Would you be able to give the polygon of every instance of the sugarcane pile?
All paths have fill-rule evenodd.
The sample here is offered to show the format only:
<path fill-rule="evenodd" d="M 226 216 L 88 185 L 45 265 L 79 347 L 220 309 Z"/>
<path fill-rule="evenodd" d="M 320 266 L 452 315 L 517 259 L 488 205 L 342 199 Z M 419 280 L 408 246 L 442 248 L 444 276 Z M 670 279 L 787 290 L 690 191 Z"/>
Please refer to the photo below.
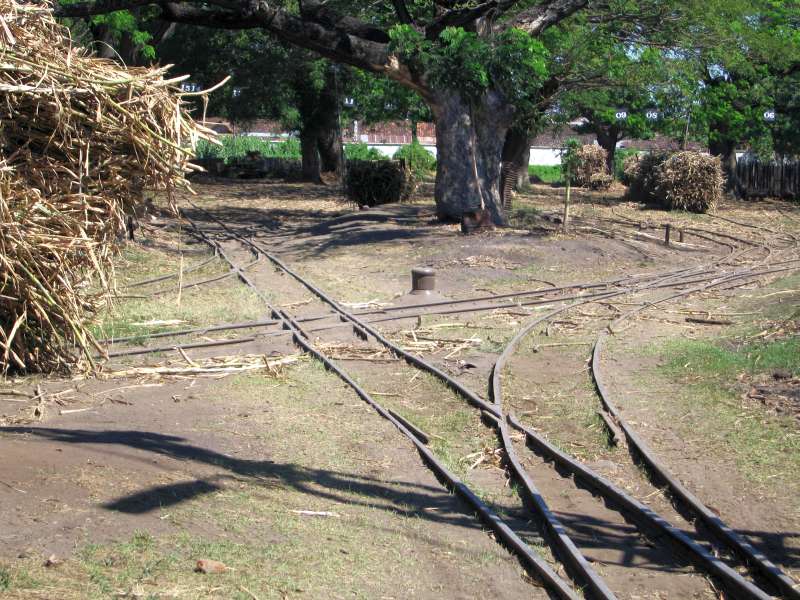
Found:
<path fill-rule="evenodd" d="M 87 328 L 90 317 L 114 285 L 110 260 L 124 223 L 124 214 L 142 200 L 142 190 L 171 190 L 186 185 L 183 176 L 197 140 L 212 134 L 193 123 L 182 106 L 178 80 L 165 80 L 165 68 L 126 69 L 113 62 L 92 57 L 83 49 L 74 47 L 66 29 L 57 23 L 47 5 L 0 0 L 0 90 L 4 94 L 0 112 L 0 375 L 10 370 L 47 371 L 74 366 L 81 355 L 90 358 L 94 341 Z"/>
<path fill-rule="evenodd" d="M 719 158 L 697 152 L 686 151 L 674 153 L 659 166 L 656 177 L 655 198 L 660 205 L 669 210 L 677 209 L 698 213 L 704 213 L 715 206 L 722 197 L 724 178 Z"/>
<path fill-rule="evenodd" d="M 348 198 L 360 206 L 373 206 L 407 200 L 413 192 L 415 187 L 415 180 L 405 161 L 384 160 L 372 161 L 353 160 L 347 162 L 346 173 L 346 187 Z"/>
<path fill-rule="evenodd" d="M 629 191 L 631 198 L 642 202 L 656 204 L 668 210 L 684 210 L 697 213 L 704 213 L 715 206 L 722 197 L 724 178 L 719 158 L 698 152 L 683 151 L 672 153 L 664 153 L 648 155 L 629 165 L 631 184 Z"/>
<path fill-rule="evenodd" d="M 656 201 L 655 194 L 657 183 L 656 178 L 659 166 L 668 158 L 669 154 L 664 152 L 656 152 L 627 158 L 624 164 L 625 174 L 629 186 L 628 195 L 631 200 L 653 205 Z"/>
<path fill-rule="evenodd" d="M 577 164 L 574 173 L 572 174 L 573 184 L 579 187 L 584 187 L 592 189 L 608 189 L 613 181 L 613 177 L 608 171 L 606 165 L 606 152 L 600 146 L 593 144 L 585 144 L 576 149 Z"/>
<path fill-rule="evenodd" d="M 643 159 L 643 155 L 639 153 L 633 153 L 624 158 L 622 166 L 622 171 L 620 180 L 624 185 L 629 186 L 635 182 L 639 173 L 640 164 Z"/>

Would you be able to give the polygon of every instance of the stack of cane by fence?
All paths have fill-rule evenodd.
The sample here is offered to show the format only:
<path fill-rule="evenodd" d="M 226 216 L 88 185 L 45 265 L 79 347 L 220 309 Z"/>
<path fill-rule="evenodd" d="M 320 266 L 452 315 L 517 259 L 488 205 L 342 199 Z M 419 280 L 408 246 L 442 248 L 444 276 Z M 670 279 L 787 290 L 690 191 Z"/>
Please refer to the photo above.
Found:
<path fill-rule="evenodd" d="M 626 162 L 626 178 L 630 180 L 629 196 L 632 200 L 657 205 L 669 210 L 676 209 L 699 213 L 703 213 L 714 207 L 720 200 L 722 196 L 724 181 L 721 165 L 717 157 L 697 152 L 682 151 L 673 153 L 653 153 Z"/>
<path fill-rule="evenodd" d="M 184 174 L 198 138 L 212 139 L 212 133 L 196 125 L 184 110 L 177 79 L 165 79 L 166 68 L 125 69 L 110 61 L 98 59 L 73 45 L 67 30 L 57 23 L 48 5 L 0 0 L 0 90 L 4 94 L 0 110 L 0 374 L 12 370 L 51 370 L 74 365 L 81 354 L 89 358 L 93 340 L 87 329 L 87 320 L 112 286 L 110 259 L 123 224 L 123 212 L 141 201 L 143 189 L 170 190 L 185 185 Z"/>

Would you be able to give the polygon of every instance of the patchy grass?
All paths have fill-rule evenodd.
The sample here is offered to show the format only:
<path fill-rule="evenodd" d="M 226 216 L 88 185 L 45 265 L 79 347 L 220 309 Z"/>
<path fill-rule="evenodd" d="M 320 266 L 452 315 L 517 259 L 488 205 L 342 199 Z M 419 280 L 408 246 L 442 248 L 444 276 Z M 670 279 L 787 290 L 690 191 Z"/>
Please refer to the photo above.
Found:
<path fill-rule="evenodd" d="M 775 370 L 789 371 L 793 376 L 800 375 L 800 337 L 777 341 L 743 343 L 733 346 L 725 347 L 716 342 L 704 340 L 678 340 L 670 343 L 663 349 L 663 355 L 666 360 L 666 368 L 672 375 L 712 377 L 723 383 L 734 378 L 743 373 L 750 375 Z"/>
<path fill-rule="evenodd" d="M 742 473 L 754 482 L 800 487 L 797 475 L 800 471 L 800 434 L 792 417 L 766 415 L 762 407 L 741 400 L 742 389 L 737 377 L 744 375 L 750 377 L 778 370 L 788 371 L 796 376 L 800 373 L 800 337 L 769 342 L 753 342 L 736 345 L 723 345 L 718 341 L 695 340 L 681 340 L 668 343 L 660 354 L 662 375 L 684 385 L 675 397 L 686 417 L 674 421 L 674 425 L 685 435 L 694 437 L 701 436 L 715 446 L 721 446 L 734 458 Z"/>
<path fill-rule="evenodd" d="M 161 522 L 172 528 L 165 533 L 138 532 L 113 544 L 82 543 L 75 554 L 56 567 L 45 568 L 40 558 L 20 559 L 0 566 L 0 597 L 13 599 L 56 598 L 66 600 L 119 598 L 236 599 L 274 599 L 299 596 L 314 598 L 382 598 L 400 588 L 407 597 L 434 597 L 449 593 L 466 598 L 473 589 L 487 594 L 499 573 L 517 573 L 517 564 L 502 547 L 486 537 L 472 517 L 452 509 L 446 493 L 433 481 L 424 484 L 403 476 L 403 461 L 417 461 L 412 450 L 405 459 L 392 443 L 401 436 L 380 426 L 380 418 L 316 361 L 301 361 L 278 379 L 254 375 L 233 377 L 203 392 L 198 402 L 214 401 L 231 407 L 231 412 L 208 424 L 217 435 L 243 436 L 239 452 L 196 459 L 215 463 L 220 472 L 205 478 L 219 488 L 159 509 Z M 423 425 L 442 431 L 460 432 L 471 413 L 467 409 L 453 416 L 445 407 Z M 197 559 L 220 560 L 231 569 L 225 573 L 209 575 L 193 572 Z M 296 511 L 328 511 L 333 517 L 302 515 Z"/>
<path fill-rule="evenodd" d="M 605 426 L 597 413 L 601 405 L 586 366 L 590 344 L 560 347 L 546 347 L 547 344 L 573 344 L 582 342 L 581 338 L 570 332 L 556 329 L 547 337 L 533 333 L 525 339 L 503 373 L 502 381 L 507 408 L 514 410 L 523 422 L 546 434 L 548 440 L 563 451 L 582 460 L 592 460 L 599 456 L 615 452 L 616 448 L 610 446 Z M 539 345 L 545 346 L 536 350 Z"/>
<path fill-rule="evenodd" d="M 248 289 L 233 278 L 226 279 L 202 286 L 183 290 L 178 301 L 178 279 L 174 278 L 141 287 L 125 288 L 127 284 L 177 272 L 180 267 L 179 251 L 170 249 L 149 247 L 138 245 L 128 245 L 118 259 L 115 266 L 121 297 L 108 306 L 91 329 L 96 338 L 124 337 L 164 330 L 164 325 L 140 325 L 147 322 L 171 320 L 182 321 L 174 327 L 181 328 L 231 321 L 255 319 L 263 316 L 264 309 L 257 297 Z M 214 261 L 184 276 L 184 284 L 210 278 L 228 272 L 226 266 L 220 261 Z M 202 255 L 184 259 L 184 269 L 203 262 L 209 257 Z M 141 298 L 123 296 L 146 296 L 156 290 L 176 288 L 167 293 Z"/>
<path fill-rule="evenodd" d="M 0 566 L 0 591 L 4 591 L 9 589 L 12 584 L 12 576 L 10 572 L 7 568 Z"/>

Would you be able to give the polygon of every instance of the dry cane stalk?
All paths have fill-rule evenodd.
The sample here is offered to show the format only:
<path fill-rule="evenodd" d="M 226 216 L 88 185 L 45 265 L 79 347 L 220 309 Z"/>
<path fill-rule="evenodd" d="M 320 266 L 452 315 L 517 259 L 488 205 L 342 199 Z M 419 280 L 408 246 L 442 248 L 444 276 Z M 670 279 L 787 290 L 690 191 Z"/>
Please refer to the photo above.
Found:
<path fill-rule="evenodd" d="M 144 189 L 168 191 L 187 186 L 184 176 L 198 139 L 214 139 L 211 133 L 193 122 L 186 111 L 178 84 L 183 78 L 165 79 L 167 67 L 126 69 L 113 62 L 93 57 L 73 44 L 66 29 L 56 22 L 48 5 L 0 0 L 0 126 L 0 252 L 0 375 L 10 369 L 49 370 L 73 366 L 82 353 L 88 360 L 95 342 L 87 327 L 92 314 L 113 288 L 111 261 L 123 228 L 123 216 L 142 202 Z"/>

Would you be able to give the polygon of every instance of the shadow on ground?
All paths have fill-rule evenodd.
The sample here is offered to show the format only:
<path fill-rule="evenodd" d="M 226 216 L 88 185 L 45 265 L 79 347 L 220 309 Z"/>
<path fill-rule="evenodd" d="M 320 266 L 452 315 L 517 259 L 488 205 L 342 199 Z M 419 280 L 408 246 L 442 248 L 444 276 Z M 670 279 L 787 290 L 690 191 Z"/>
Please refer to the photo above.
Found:
<path fill-rule="evenodd" d="M 339 503 L 375 508 L 448 525 L 469 528 L 481 528 L 480 523 L 461 510 L 441 488 L 412 482 L 394 480 L 390 483 L 362 475 L 321 469 L 311 469 L 293 464 L 282 464 L 267 460 L 239 459 L 189 443 L 183 437 L 131 430 L 106 430 L 100 431 L 29 427 L 11 427 L 1 430 L 7 434 L 28 435 L 59 443 L 122 446 L 181 460 L 214 466 L 228 472 L 193 481 L 150 487 L 118 498 L 102 505 L 107 510 L 132 514 L 140 514 L 174 505 L 221 490 L 226 482 L 244 478 L 252 484 L 280 488 L 288 488 Z M 657 550 L 646 547 L 633 548 L 625 546 L 635 526 L 600 521 L 585 515 L 563 513 L 558 515 L 570 529 L 579 548 L 618 549 L 621 554 L 616 564 L 627 565 L 635 562 L 639 567 L 661 571 L 672 570 L 671 566 L 652 560 Z M 800 533 L 740 531 L 756 544 L 771 548 L 773 555 L 778 547 L 784 550 L 782 563 L 792 565 L 800 563 L 800 554 L 785 544 L 786 538 L 799 537 Z M 528 514 L 507 514 L 515 529 L 526 536 L 538 536 Z"/>

